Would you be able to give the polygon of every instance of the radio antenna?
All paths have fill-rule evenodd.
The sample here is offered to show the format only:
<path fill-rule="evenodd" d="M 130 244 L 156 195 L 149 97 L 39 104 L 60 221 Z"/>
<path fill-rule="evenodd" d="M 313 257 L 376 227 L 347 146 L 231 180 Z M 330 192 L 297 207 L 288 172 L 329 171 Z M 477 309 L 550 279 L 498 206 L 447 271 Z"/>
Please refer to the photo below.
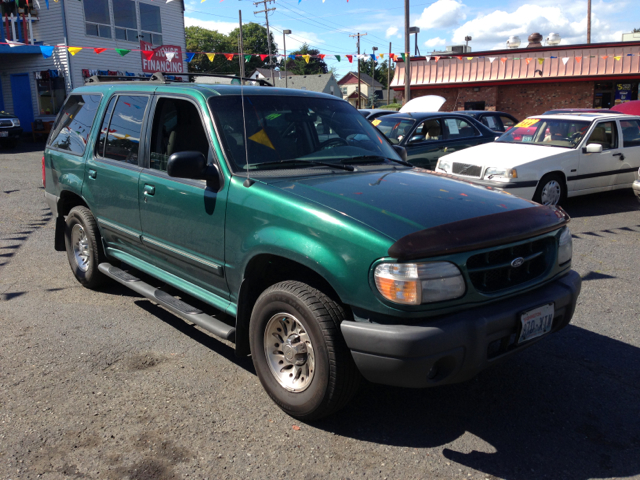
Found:
<path fill-rule="evenodd" d="M 244 81 L 243 44 L 242 13 L 241 10 L 239 10 L 239 42 L 240 80 L 241 102 L 243 125 L 243 139 L 245 155 L 245 161 L 246 179 L 243 185 L 246 187 L 250 187 L 253 183 L 249 177 L 249 164 L 247 140 L 246 121 L 245 109 L 244 94 L 243 90 L 245 79 Z"/>

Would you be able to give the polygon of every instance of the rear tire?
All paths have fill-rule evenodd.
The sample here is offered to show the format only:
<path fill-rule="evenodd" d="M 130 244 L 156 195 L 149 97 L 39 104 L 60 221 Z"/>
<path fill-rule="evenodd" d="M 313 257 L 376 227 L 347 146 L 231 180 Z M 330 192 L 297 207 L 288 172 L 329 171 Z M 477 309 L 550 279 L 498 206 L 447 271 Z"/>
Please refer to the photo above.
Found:
<path fill-rule="evenodd" d="M 286 281 L 271 286 L 260 295 L 253 309 L 249 329 L 250 344 L 253 362 L 258 376 L 263 387 L 274 402 L 289 415 L 304 421 L 314 420 L 331 414 L 345 406 L 357 391 L 361 377 L 341 334 L 339 325 L 344 316 L 343 308 L 320 291 L 298 281 Z"/>
<path fill-rule="evenodd" d="M 566 193 L 567 191 L 565 182 L 562 176 L 554 173 L 545 175 L 539 182 L 532 200 L 543 205 L 550 205 L 554 206 L 562 204 L 566 198 Z"/>
<path fill-rule="evenodd" d="M 100 234 L 94 217 L 89 209 L 83 206 L 75 206 L 69 213 L 65 221 L 65 245 L 70 266 L 77 280 L 84 286 L 90 289 L 95 289 L 105 284 L 108 279 L 98 270 L 98 265 L 106 260 L 102 248 Z"/>

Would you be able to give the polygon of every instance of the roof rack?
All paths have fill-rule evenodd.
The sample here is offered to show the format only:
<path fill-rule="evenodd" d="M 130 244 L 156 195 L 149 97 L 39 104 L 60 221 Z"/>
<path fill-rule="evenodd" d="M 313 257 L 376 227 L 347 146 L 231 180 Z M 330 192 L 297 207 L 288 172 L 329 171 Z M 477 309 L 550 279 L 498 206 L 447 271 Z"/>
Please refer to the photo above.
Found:
<path fill-rule="evenodd" d="M 200 76 L 242 80 L 250 82 L 257 82 L 261 86 L 273 86 L 272 84 L 263 79 L 255 79 L 230 75 L 193 73 L 193 72 L 186 73 L 164 72 L 157 72 L 149 77 L 143 76 L 112 76 L 94 75 L 87 79 L 86 83 L 110 83 L 136 81 L 145 81 L 163 83 L 175 81 L 168 78 L 168 76 L 187 76 L 191 82 L 193 77 Z"/>

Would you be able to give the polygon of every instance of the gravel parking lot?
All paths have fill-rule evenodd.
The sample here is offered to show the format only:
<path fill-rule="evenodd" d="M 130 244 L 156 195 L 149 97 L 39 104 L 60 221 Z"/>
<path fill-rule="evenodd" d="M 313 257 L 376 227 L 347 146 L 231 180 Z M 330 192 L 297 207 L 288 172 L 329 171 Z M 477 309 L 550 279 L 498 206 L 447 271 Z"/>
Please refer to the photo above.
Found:
<path fill-rule="evenodd" d="M 284 414 L 272 403 L 259 384 L 250 359 L 235 359 L 232 347 L 187 324 L 124 287 L 113 286 L 100 293 L 86 290 L 75 281 L 64 253 L 53 251 L 54 225 L 41 188 L 41 149 L 28 143 L 14 151 L 0 150 L 0 478 L 41 478 L 160 479 L 183 478 L 289 478 L 300 479 L 327 478 L 469 478 L 568 479 L 640 477 L 640 207 L 630 190 L 569 199 L 565 207 L 573 219 L 574 267 L 585 280 L 577 310 L 570 327 L 466 383 L 429 390 L 411 390 L 365 385 L 351 404 L 335 416 L 313 424 L 301 424 Z"/>

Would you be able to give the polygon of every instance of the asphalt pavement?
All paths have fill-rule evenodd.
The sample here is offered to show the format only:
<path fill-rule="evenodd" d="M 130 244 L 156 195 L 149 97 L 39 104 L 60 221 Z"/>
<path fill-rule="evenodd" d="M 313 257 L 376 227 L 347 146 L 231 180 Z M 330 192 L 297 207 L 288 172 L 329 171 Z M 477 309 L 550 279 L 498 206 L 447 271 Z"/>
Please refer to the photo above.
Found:
<path fill-rule="evenodd" d="M 373 478 L 570 479 L 640 477 L 640 207 L 630 190 L 569 199 L 565 204 L 574 238 L 574 267 L 584 280 L 574 320 L 567 328 L 463 384 L 416 391 L 366 384 L 349 406 L 332 417 L 312 424 L 299 423 L 275 407 L 259 384 L 250 359 L 236 360 L 231 345 L 213 338 L 125 288 L 113 285 L 98 293 L 81 288 L 70 271 L 65 253 L 53 251 L 54 224 L 41 189 L 41 145 L 25 144 L 14 151 L 0 150 L 0 453 L 0 479 L 61 479 L 76 478 L 121 479 L 333 478 L 340 479 Z"/>

